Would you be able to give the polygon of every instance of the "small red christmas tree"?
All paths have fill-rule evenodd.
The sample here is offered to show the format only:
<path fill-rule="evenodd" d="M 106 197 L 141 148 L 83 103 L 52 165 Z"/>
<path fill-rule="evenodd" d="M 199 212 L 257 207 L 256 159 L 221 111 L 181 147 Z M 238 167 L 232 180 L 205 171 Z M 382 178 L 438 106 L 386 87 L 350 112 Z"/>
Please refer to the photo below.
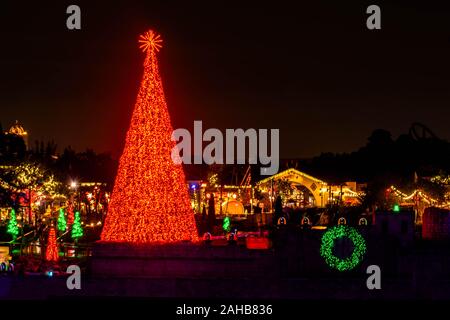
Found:
<path fill-rule="evenodd" d="M 152 31 L 148 31 L 141 38 L 141 47 L 146 53 L 146 58 L 144 64 L 144 74 L 126 138 L 124 150 L 120 159 L 118 171 L 102 234 L 101 240 L 111 242 L 156 243 L 198 239 L 197 230 L 193 211 L 191 207 L 183 169 L 181 165 L 173 162 L 171 155 L 175 142 L 171 140 L 173 130 L 170 120 L 158 67 L 156 53 L 161 46 L 162 39 Z"/>
<path fill-rule="evenodd" d="M 69 202 L 67 212 L 68 212 L 67 219 L 67 223 L 69 227 L 74 223 L 74 211 L 72 202 Z"/>
<path fill-rule="evenodd" d="M 46 251 L 45 258 L 46 261 L 54 261 L 54 262 L 58 261 L 59 256 L 58 255 L 58 249 L 56 239 L 56 232 L 54 227 L 53 224 L 50 228 L 48 236 Z"/>

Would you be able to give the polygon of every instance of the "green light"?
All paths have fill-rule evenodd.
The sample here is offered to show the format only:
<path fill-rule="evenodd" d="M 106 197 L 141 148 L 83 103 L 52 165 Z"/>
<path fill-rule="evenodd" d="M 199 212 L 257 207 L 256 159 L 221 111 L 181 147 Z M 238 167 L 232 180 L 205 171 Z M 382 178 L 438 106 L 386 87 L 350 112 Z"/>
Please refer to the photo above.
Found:
<path fill-rule="evenodd" d="M 63 209 L 60 209 L 59 212 L 59 216 L 57 222 L 57 227 L 59 231 L 66 231 L 67 225 L 65 218 Z"/>
<path fill-rule="evenodd" d="M 224 231 L 229 232 L 231 228 L 230 218 L 229 217 L 225 217 L 223 221 L 223 225 L 222 226 Z"/>
<path fill-rule="evenodd" d="M 7 233 L 9 233 L 12 237 L 14 241 L 15 241 L 19 233 L 19 229 L 17 223 L 15 210 L 13 209 L 12 208 L 10 215 L 10 219 L 8 223 L 7 229 Z"/>
<path fill-rule="evenodd" d="M 80 213 L 76 211 L 75 216 L 74 223 L 72 227 L 72 231 L 71 235 L 73 239 L 77 241 L 78 239 L 79 238 L 83 236 L 83 230 L 81 224 Z"/>
<path fill-rule="evenodd" d="M 366 251 L 366 244 L 364 239 L 356 229 L 345 225 L 338 225 L 325 232 L 322 237 L 322 244 L 320 249 L 320 253 L 330 267 L 339 271 L 346 271 L 351 270 L 361 263 Z M 353 241 L 354 249 L 350 256 L 342 259 L 334 255 L 335 239 L 346 237 Z"/>
<path fill-rule="evenodd" d="M 397 204 L 395 204 L 393 208 L 393 212 L 400 212 L 400 206 Z"/>

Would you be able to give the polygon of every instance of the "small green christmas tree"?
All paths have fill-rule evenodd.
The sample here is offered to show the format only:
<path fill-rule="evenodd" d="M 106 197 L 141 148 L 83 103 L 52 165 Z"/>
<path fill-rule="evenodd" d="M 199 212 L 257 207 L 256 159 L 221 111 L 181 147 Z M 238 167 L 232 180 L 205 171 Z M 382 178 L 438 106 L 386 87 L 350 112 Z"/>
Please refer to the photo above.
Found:
<path fill-rule="evenodd" d="M 83 230 L 81 224 L 80 213 L 76 211 L 75 216 L 74 223 L 72 227 L 72 231 L 71 233 L 72 239 L 74 239 L 76 241 L 83 236 Z"/>
<path fill-rule="evenodd" d="M 228 233 L 229 231 L 230 233 L 231 227 L 231 221 L 229 217 L 227 216 L 226 216 L 223 221 L 223 225 L 222 226 L 224 231 Z"/>
<path fill-rule="evenodd" d="M 17 223 L 15 210 L 13 209 L 12 208 L 10 215 L 10 217 L 7 228 L 7 233 L 9 233 L 12 237 L 15 241 L 19 233 L 19 229 Z"/>
<path fill-rule="evenodd" d="M 63 232 L 66 231 L 67 227 L 66 219 L 65 218 L 63 209 L 60 209 L 59 212 L 59 216 L 57 222 L 57 226 L 58 230 Z"/>

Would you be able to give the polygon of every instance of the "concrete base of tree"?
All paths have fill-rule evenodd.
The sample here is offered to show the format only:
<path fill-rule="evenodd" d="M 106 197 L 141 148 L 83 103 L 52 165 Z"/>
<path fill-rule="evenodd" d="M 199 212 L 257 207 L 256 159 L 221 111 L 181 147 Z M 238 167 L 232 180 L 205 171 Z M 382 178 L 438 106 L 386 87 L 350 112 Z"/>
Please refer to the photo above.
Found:
<path fill-rule="evenodd" d="M 136 245 L 124 243 L 112 243 L 98 242 L 94 248 L 90 268 L 93 276 L 108 277 L 153 277 L 157 278 L 166 277 L 200 278 L 253 277 L 269 277 L 275 273 L 273 266 L 273 252 L 269 250 L 250 250 L 242 246 L 232 245 L 221 247 L 214 247 L 203 244 L 184 243 L 155 245 Z"/>

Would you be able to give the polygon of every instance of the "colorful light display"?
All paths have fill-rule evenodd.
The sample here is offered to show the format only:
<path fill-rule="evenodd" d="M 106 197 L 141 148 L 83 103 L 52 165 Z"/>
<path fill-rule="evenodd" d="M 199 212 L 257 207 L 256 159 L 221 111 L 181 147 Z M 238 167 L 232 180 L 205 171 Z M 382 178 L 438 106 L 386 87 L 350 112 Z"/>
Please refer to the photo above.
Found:
<path fill-rule="evenodd" d="M 17 237 L 19 233 L 19 229 L 17 223 L 15 211 L 16 210 L 12 209 L 10 215 L 10 217 L 7 228 L 7 233 L 9 233 L 12 237 L 14 241 Z"/>
<path fill-rule="evenodd" d="M 190 206 L 188 191 L 185 182 L 185 176 L 181 165 L 175 164 L 171 157 L 171 152 L 176 143 L 170 139 L 173 131 L 164 95 L 161 78 L 159 74 L 156 52 L 160 49 L 162 40 L 151 29 L 140 38 L 141 47 L 146 53 L 144 65 L 144 73 L 127 136 L 123 153 L 120 159 L 119 167 L 104 226 L 101 237 L 102 241 L 112 242 L 155 243 L 175 242 L 184 240 L 197 241 L 198 237 L 193 211 Z"/>
<path fill-rule="evenodd" d="M 45 256 L 45 260 L 48 261 L 54 261 L 54 262 L 58 261 L 59 256 L 58 255 L 58 249 L 56 241 L 56 232 L 54 226 L 51 226 L 49 231 Z"/>
<path fill-rule="evenodd" d="M 348 271 L 353 269 L 360 264 L 366 251 L 366 244 L 364 239 L 360 233 L 354 228 L 344 225 L 338 225 L 325 232 L 322 238 L 322 242 L 320 250 L 320 253 L 330 267 L 339 271 Z M 351 255 L 345 258 L 339 258 L 334 253 L 335 239 L 346 237 L 352 241 L 354 249 Z"/>

